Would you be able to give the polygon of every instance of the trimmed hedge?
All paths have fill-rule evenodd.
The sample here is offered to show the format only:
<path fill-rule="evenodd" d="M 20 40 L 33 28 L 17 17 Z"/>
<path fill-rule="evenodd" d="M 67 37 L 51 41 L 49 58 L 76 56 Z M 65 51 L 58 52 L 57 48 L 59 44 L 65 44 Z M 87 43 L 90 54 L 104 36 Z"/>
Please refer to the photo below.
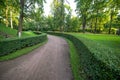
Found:
<path fill-rule="evenodd" d="M 79 55 L 80 63 L 80 67 L 82 67 L 83 71 L 84 72 L 79 74 L 82 75 L 83 75 L 87 76 L 83 78 L 86 80 L 120 80 L 120 60 L 113 54 L 112 53 L 114 52 L 110 52 L 112 51 L 108 48 L 103 47 L 102 45 L 98 44 L 95 42 L 93 42 L 93 41 L 82 37 L 78 39 L 78 38 L 70 34 L 60 33 L 55 33 L 49 32 L 49 34 L 60 36 L 64 37 L 72 41 L 76 48 Z"/>
<path fill-rule="evenodd" d="M 43 34 L 34 36 L 26 37 L 22 38 L 10 39 L 5 40 L 1 41 L 0 42 L 0 56 L 8 54 L 10 54 L 10 53 L 23 48 L 37 44 L 43 42 L 47 39 L 47 36 L 44 32 Z"/>

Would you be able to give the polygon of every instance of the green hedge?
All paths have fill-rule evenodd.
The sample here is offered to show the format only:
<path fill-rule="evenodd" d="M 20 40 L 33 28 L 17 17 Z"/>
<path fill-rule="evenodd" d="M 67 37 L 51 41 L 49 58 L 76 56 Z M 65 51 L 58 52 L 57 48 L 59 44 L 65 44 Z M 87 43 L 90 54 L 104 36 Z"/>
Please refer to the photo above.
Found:
<path fill-rule="evenodd" d="M 1 41 L 0 42 L 0 56 L 8 54 L 10 54 L 10 53 L 23 48 L 26 47 L 34 45 L 42 42 L 46 40 L 47 38 L 47 36 L 44 32 L 43 34 L 34 36 L 30 37 L 32 36 L 28 37 L 20 38 L 13 39 L 9 39 Z"/>
<path fill-rule="evenodd" d="M 95 42 L 94 42 L 91 40 L 84 38 L 82 38 L 82 37 L 78 39 L 78 38 L 70 34 L 60 33 L 55 33 L 49 32 L 49 34 L 51 34 L 64 37 L 72 41 L 76 48 L 79 55 L 80 63 L 81 67 L 82 66 L 83 71 L 84 72 L 79 74 L 87 76 L 83 78 L 86 80 L 120 80 L 120 60 L 113 54 L 111 54 L 115 52 L 110 52 L 112 51 L 108 48 L 103 47 L 102 45 L 98 44 Z"/>

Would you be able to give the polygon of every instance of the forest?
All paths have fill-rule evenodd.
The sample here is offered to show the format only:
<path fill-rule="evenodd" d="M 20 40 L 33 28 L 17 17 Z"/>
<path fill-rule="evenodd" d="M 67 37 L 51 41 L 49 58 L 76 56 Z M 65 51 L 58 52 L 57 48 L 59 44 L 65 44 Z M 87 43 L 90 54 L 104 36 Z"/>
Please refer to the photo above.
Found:
<path fill-rule="evenodd" d="M 69 2 L 67 3 L 66 4 L 64 0 L 53 0 L 50 7 L 51 7 L 51 14 L 47 16 L 44 15 L 44 3 L 47 1 L 43 0 L 32 0 L 34 1 L 28 0 L 20 0 L 20 2 L 17 0 L 5 0 L 7 1 L 1 0 L 0 5 L 0 23 L 5 24 L 5 25 L 18 30 L 18 32 L 22 32 L 22 30 L 43 31 L 52 31 L 71 32 L 83 32 L 100 33 L 115 34 L 119 35 L 120 33 L 120 1 L 118 0 L 75 0 L 76 6 L 76 12 L 77 16 L 74 16 L 71 14 L 72 10 L 70 4 L 69 6 Z"/>

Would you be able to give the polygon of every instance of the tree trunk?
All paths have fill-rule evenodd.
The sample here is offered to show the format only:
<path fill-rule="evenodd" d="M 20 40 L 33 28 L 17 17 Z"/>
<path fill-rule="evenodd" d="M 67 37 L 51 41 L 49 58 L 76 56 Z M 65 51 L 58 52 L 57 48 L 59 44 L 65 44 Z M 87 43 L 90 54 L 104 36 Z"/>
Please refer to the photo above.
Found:
<path fill-rule="evenodd" d="M 90 25 L 90 32 L 92 33 L 93 32 L 93 28 L 92 24 L 93 20 L 91 20 Z"/>
<path fill-rule="evenodd" d="M 24 0 L 20 0 L 20 14 L 19 19 L 18 32 L 18 37 L 21 37 L 22 32 L 22 28 L 23 18 L 23 14 L 24 4 Z"/>
<path fill-rule="evenodd" d="M 117 35 L 120 35 L 120 27 L 118 27 Z"/>
<path fill-rule="evenodd" d="M 10 12 L 10 19 L 11 27 L 13 30 L 13 26 L 12 15 L 12 9 Z"/>
<path fill-rule="evenodd" d="M 119 36 L 120 34 L 120 26 L 118 30 L 119 30 Z"/>
<path fill-rule="evenodd" d="M 97 27 L 98 19 L 96 15 L 95 25 L 94 32 L 95 34 L 97 31 Z M 98 9 L 96 13 L 98 14 Z"/>
<path fill-rule="evenodd" d="M 61 13 L 60 22 L 61 22 L 60 25 L 61 23 L 60 28 L 60 32 L 64 31 L 64 0 L 61 0 Z"/>
<path fill-rule="evenodd" d="M 85 33 L 86 23 L 86 16 L 83 16 L 82 29 L 83 27 L 83 33 Z"/>
<path fill-rule="evenodd" d="M 90 29 L 91 34 L 93 32 L 92 25 L 90 25 L 91 31 Z"/>
<path fill-rule="evenodd" d="M 6 13 L 5 11 L 6 19 L 6 26 L 8 27 L 9 22 L 8 21 L 8 6 L 6 6 Z"/>
<path fill-rule="evenodd" d="M 112 22 L 112 21 L 113 17 L 112 19 L 113 15 L 112 16 L 113 13 L 111 9 L 110 19 L 109 30 L 108 34 L 111 34 Z"/>
<path fill-rule="evenodd" d="M 98 20 L 96 16 L 95 26 L 94 31 L 95 34 L 97 31 L 97 22 Z"/>

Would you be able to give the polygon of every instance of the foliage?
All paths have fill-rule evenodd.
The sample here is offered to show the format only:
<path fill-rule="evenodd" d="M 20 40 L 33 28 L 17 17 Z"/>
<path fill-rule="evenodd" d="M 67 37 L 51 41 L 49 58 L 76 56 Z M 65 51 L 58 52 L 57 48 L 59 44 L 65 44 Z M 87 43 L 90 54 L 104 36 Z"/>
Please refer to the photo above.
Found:
<path fill-rule="evenodd" d="M 38 31 L 41 30 L 42 26 L 43 27 L 44 20 L 43 13 L 43 6 L 44 0 L 34 0 L 30 2 L 29 0 L 28 1 L 27 3 L 26 1 L 26 7 L 28 3 L 30 4 L 29 8 L 25 8 L 25 14 L 26 16 L 24 18 L 24 25 L 26 26 L 23 26 L 23 29 L 26 30 L 34 30 Z"/>
<path fill-rule="evenodd" d="M 53 5 L 51 5 L 52 13 L 53 17 L 54 17 L 53 21 L 54 25 L 54 28 L 56 28 L 61 31 L 64 31 L 64 27 L 65 21 L 64 23 L 65 17 L 65 11 L 64 0 L 53 0 L 53 4 L 52 2 Z"/>
<path fill-rule="evenodd" d="M 120 37 L 118 36 L 113 35 L 101 34 L 94 34 L 96 35 L 92 34 L 75 34 L 75 33 L 73 34 L 77 37 L 82 37 L 93 40 L 96 42 L 101 44 L 107 47 L 113 48 L 114 50 L 119 49 L 120 45 L 119 46 L 120 42 Z"/>
<path fill-rule="evenodd" d="M 120 2 L 116 0 L 75 0 L 75 1 L 77 4 L 76 10 L 79 18 L 80 18 L 81 22 L 82 22 L 83 32 L 85 32 L 85 28 L 90 29 L 90 32 L 99 33 L 101 32 L 101 28 L 103 32 L 104 28 L 107 28 L 104 26 L 106 23 L 110 25 L 108 25 L 109 30 L 108 28 L 108 33 L 110 34 L 112 30 L 111 30 L 114 26 L 112 25 L 114 21 L 119 13 L 118 14 L 119 8 L 120 10 L 118 3 Z M 115 25 L 119 23 L 118 21 L 116 24 L 115 22 Z"/>
<path fill-rule="evenodd" d="M 80 69 L 82 73 L 82 69 L 81 68 L 79 56 L 75 47 L 73 43 L 68 39 L 66 39 L 69 45 L 70 51 L 70 59 L 72 70 L 74 76 L 74 80 L 83 80 L 80 74 Z"/>
<path fill-rule="evenodd" d="M 98 42 L 97 41 L 86 38 L 78 34 L 71 34 L 55 33 L 50 33 L 53 34 L 57 35 L 62 36 L 72 41 L 76 48 L 78 52 L 80 59 L 79 57 L 80 61 L 80 64 L 83 71 L 81 71 L 83 72 L 79 74 L 82 75 L 85 80 L 109 80 L 107 79 L 112 80 L 119 80 L 120 78 L 120 66 L 119 68 L 120 62 L 119 57 L 116 55 L 114 55 L 120 53 L 118 52 L 117 52 L 113 49 L 109 47 L 104 46 L 106 45 L 101 44 Z"/>
<path fill-rule="evenodd" d="M 19 37 L 20 37 L 22 33 L 23 23 L 24 23 L 23 19 L 28 17 L 29 15 L 29 18 L 33 20 L 35 22 L 37 23 L 34 23 L 34 27 L 35 26 L 41 25 L 39 24 L 40 22 L 38 21 L 42 21 L 39 19 L 41 19 L 40 15 L 41 16 L 43 12 L 43 2 L 44 4 L 45 0 L 31 0 L 33 1 L 29 0 L 6 0 L 4 1 L 2 0 L 0 6 L 0 23 L 5 23 L 7 27 L 10 26 L 12 27 L 10 28 L 15 28 L 13 27 L 18 26 L 18 33 Z M 36 4 L 38 9 L 36 12 Z M 31 16 L 33 17 L 30 17 Z"/>
<path fill-rule="evenodd" d="M 20 50 L 18 50 L 10 54 L 2 56 L 0 56 L 0 61 L 4 61 L 13 59 L 26 54 L 41 46 L 45 44 L 47 42 L 45 41 L 43 42 L 42 42 L 33 46 L 27 47 Z"/>
<path fill-rule="evenodd" d="M 92 0 L 75 0 L 75 1 L 77 4 L 76 10 L 78 15 L 81 19 L 82 25 L 82 29 L 84 33 L 85 31 L 85 30 L 87 22 L 88 15 L 89 13 L 90 5 L 92 2 Z"/>
<path fill-rule="evenodd" d="M 6 36 L 2 36 L 6 38 L 7 34 L 8 35 L 11 36 L 7 38 L 12 38 L 17 37 L 17 30 L 16 29 L 12 29 L 9 27 L 4 26 L 6 25 L 0 24 L 0 32 L 4 33 L 5 35 L 6 33 Z M 30 36 L 34 36 L 35 34 L 31 31 L 26 31 L 28 32 L 24 31 L 22 33 L 22 37 Z"/>
<path fill-rule="evenodd" d="M 16 33 L 17 35 L 17 30 L 13 29 L 12 29 L 9 27 L 4 26 L 6 25 L 0 24 L 0 32 L 3 32 L 12 36 L 12 37 L 16 37 L 17 36 Z"/>
<path fill-rule="evenodd" d="M 16 38 L 13 39 L 9 39 L 3 40 L 0 42 L 0 56 L 4 55 L 9 54 L 12 52 L 16 51 L 16 50 L 31 46 L 42 42 L 46 40 L 47 38 L 46 34 L 40 34 L 42 35 L 34 36 L 19 38 L 14 39 Z"/>

